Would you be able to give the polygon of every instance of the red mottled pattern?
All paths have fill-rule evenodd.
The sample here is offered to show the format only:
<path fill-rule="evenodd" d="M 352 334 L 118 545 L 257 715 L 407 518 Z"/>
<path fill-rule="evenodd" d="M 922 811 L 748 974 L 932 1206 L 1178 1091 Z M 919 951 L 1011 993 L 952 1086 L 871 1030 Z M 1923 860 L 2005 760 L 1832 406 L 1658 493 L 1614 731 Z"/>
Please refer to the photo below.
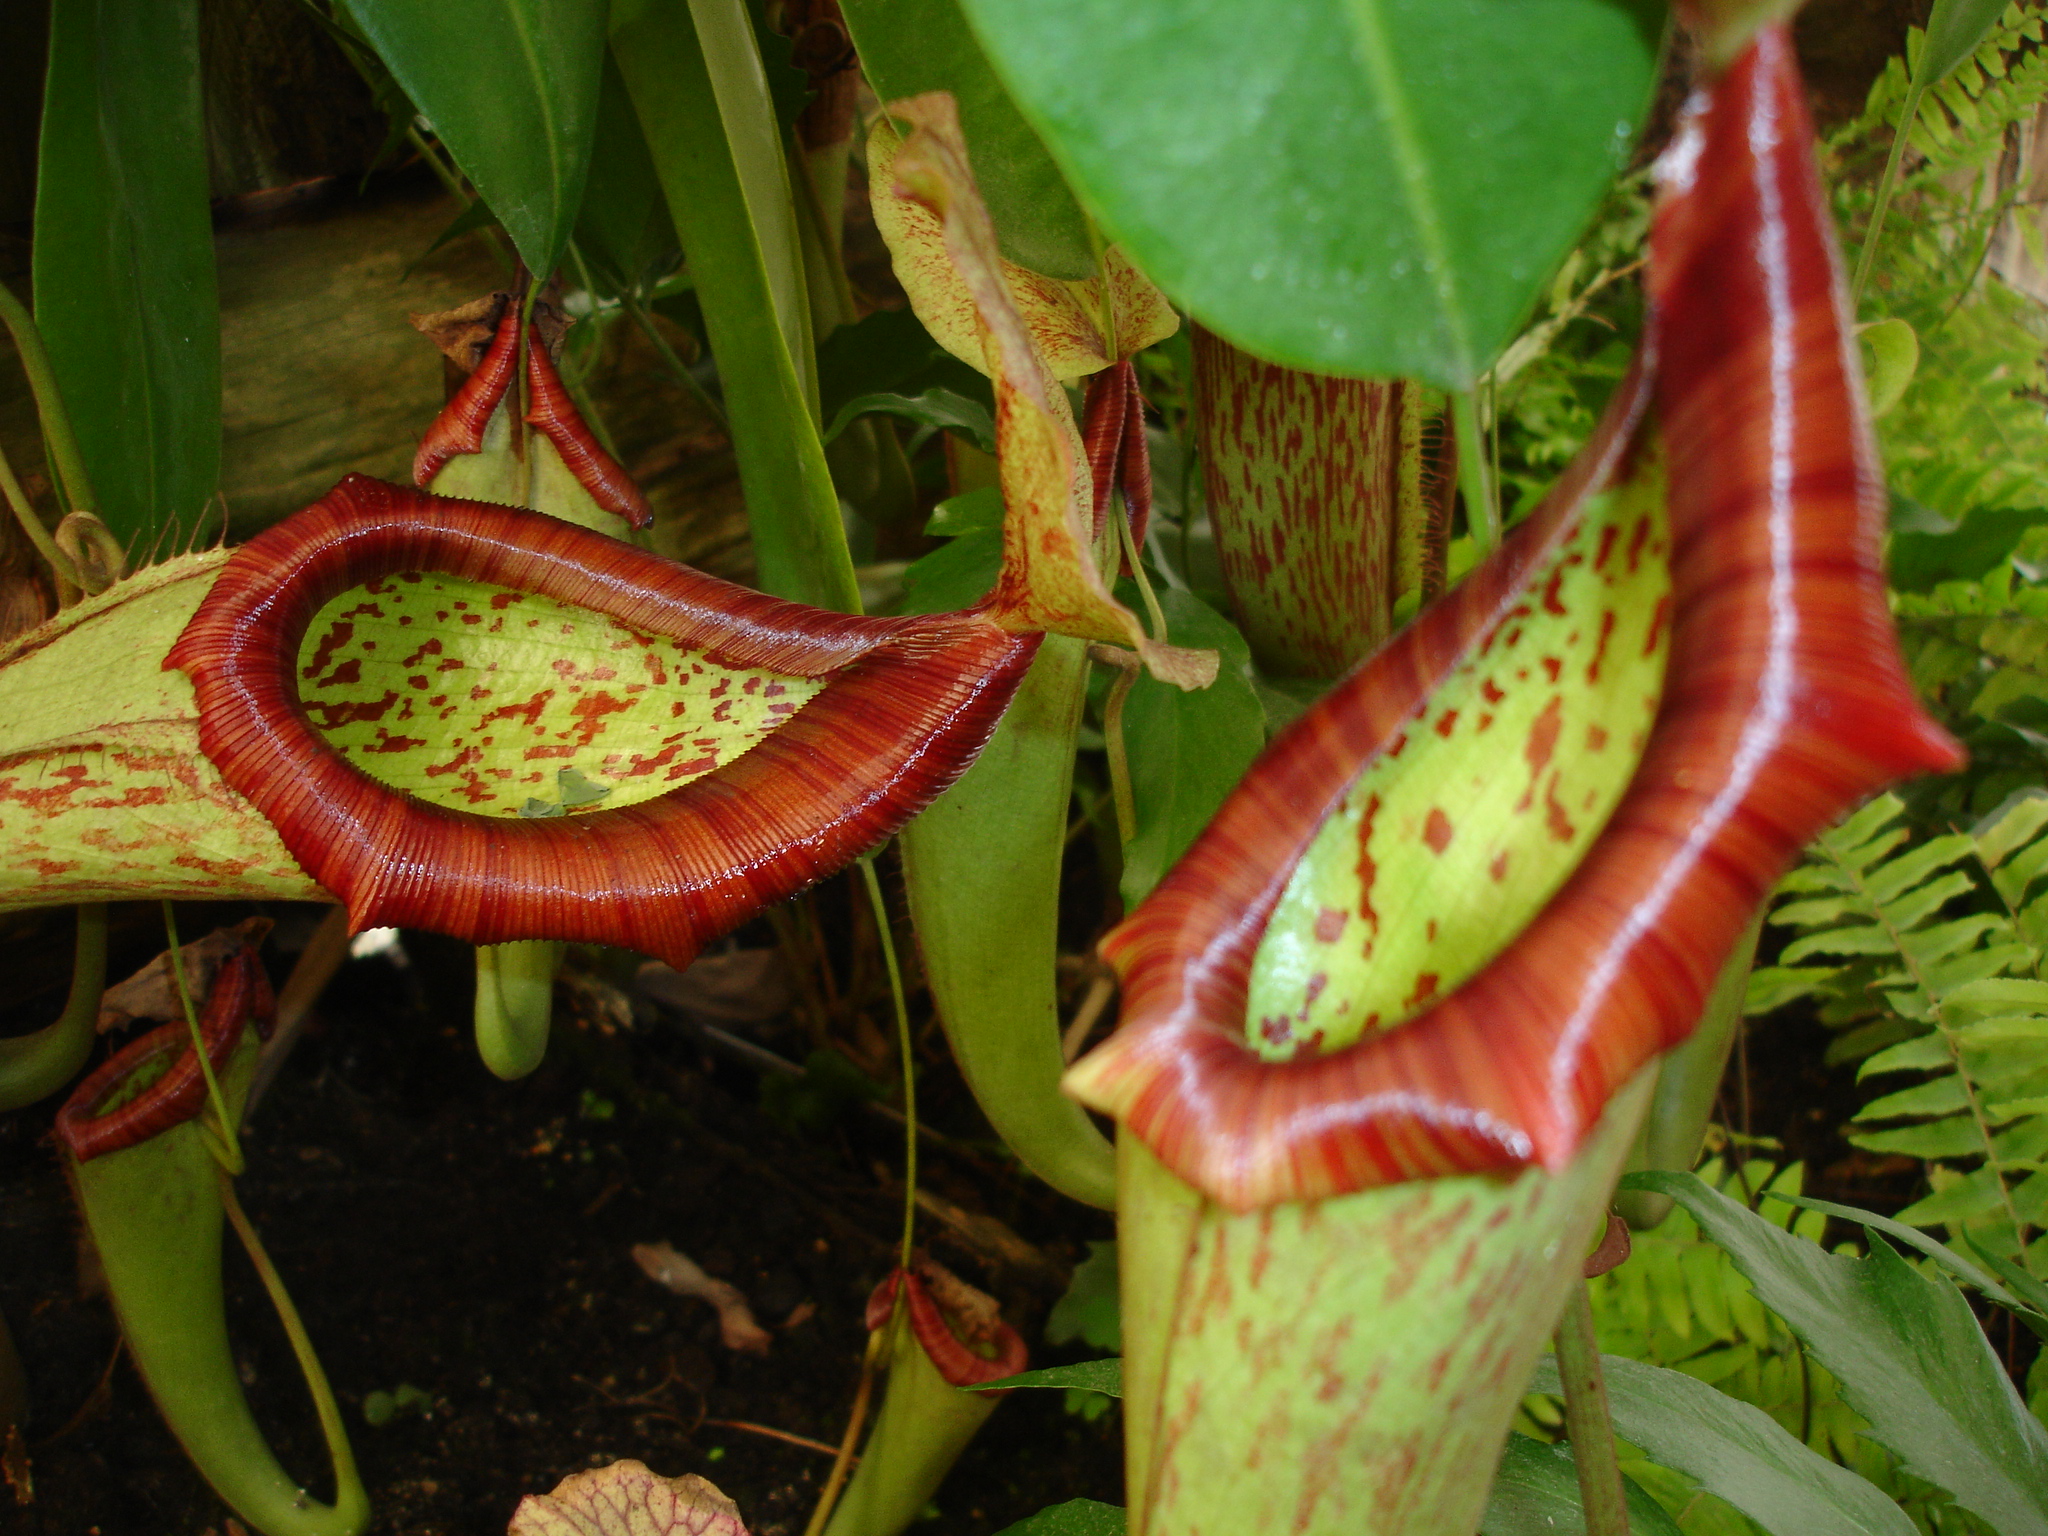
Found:
<path fill-rule="evenodd" d="M 1307 1199 L 1413 1178 L 1567 1163 L 1612 1091 L 1645 1061 L 1687 1034 L 1732 943 L 1800 847 L 1848 806 L 1900 776 L 1958 767 L 1962 753 L 1915 706 L 1890 629 L 1879 553 L 1885 503 L 1863 405 L 1828 212 L 1788 36 L 1767 27 L 1687 123 L 1670 159 L 1653 238 L 1652 337 L 1597 436 L 1543 510 L 1460 588 L 1284 734 L 1143 909 L 1104 942 L 1124 981 L 1126 1026 L 1068 1079 L 1083 1101 L 1116 1114 L 1184 1179 L 1232 1208 Z M 1402 1028 L 1314 1060 L 1266 1065 L 1241 1043 L 1246 974 L 1266 919 L 1293 865 L 1366 757 L 1377 752 L 1512 590 L 1585 491 L 1607 477 L 1651 390 L 1651 368 L 1669 465 L 1674 587 L 1672 657 L 1663 707 L 1632 787 L 1582 866 L 1533 924 L 1473 979 Z"/>
<path fill-rule="evenodd" d="M 985 743 L 1036 648 L 1037 637 L 1008 634 L 979 612 L 898 619 L 862 618 L 806 608 L 757 594 L 550 517 L 409 491 L 352 474 L 318 503 L 237 550 L 167 661 L 191 675 L 200 704 L 202 747 L 226 780 L 258 806 L 308 873 L 345 900 L 354 926 L 420 926 L 482 944 L 539 937 L 614 943 L 684 966 L 706 942 L 845 864 L 897 829 L 959 776 Z M 343 760 L 310 725 L 296 692 L 292 664 L 311 618 L 337 593 L 397 571 L 437 572 L 526 591 L 601 613 L 636 631 L 682 640 L 725 662 L 831 679 L 824 691 L 751 751 L 664 796 L 572 817 L 514 821 L 432 804 L 392 790 Z"/>
<path fill-rule="evenodd" d="M 531 332 L 527 355 L 528 399 L 526 422 L 548 438 L 569 470 L 597 504 L 639 528 L 651 525 L 653 513 L 643 494 L 620 465 L 599 445 L 576 410 L 544 346 Z M 517 370 L 519 303 L 508 303 L 486 356 L 428 428 L 416 453 L 413 472 L 415 484 L 426 488 L 453 457 L 481 452 L 489 417 L 504 402 Z"/>
<path fill-rule="evenodd" d="M 1402 460 L 1403 383 L 1342 379 L 1293 370 L 1255 359 L 1197 325 L 1193 330 L 1195 406 L 1206 494 L 1226 586 L 1240 627 L 1263 665 L 1287 675 L 1333 677 L 1355 663 L 1386 636 L 1391 626 Z"/>
<path fill-rule="evenodd" d="M 137 1144 L 198 1115 L 207 1099 L 206 1080 L 192 1047 L 190 1025 L 181 1018 L 154 1029 L 115 1054 L 80 1083 L 56 1116 L 55 1134 L 80 1163 Z M 248 1023 L 253 1021 L 261 1037 L 268 1038 L 277 1010 L 268 978 L 252 945 L 242 944 L 223 960 L 199 1017 L 200 1035 L 216 1075 L 224 1071 Z M 167 1056 L 174 1057 L 167 1069 L 127 1102 L 107 1107 L 136 1075 Z"/>
<path fill-rule="evenodd" d="M 915 1338 L 945 1381 L 958 1389 L 1017 1375 L 1028 1367 L 1028 1349 L 1022 1337 L 1006 1323 L 996 1318 L 992 1329 L 982 1329 L 993 1354 L 985 1356 L 973 1350 L 948 1321 L 924 1278 L 914 1271 L 894 1269 L 871 1294 L 865 1310 L 865 1324 L 871 1333 L 886 1325 L 893 1310 L 899 1285 L 903 1287 L 906 1319 Z M 1007 1395 L 1007 1391 L 981 1394 L 993 1400 Z M 962 1320 L 970 1328 L 975 1320 Z"/>

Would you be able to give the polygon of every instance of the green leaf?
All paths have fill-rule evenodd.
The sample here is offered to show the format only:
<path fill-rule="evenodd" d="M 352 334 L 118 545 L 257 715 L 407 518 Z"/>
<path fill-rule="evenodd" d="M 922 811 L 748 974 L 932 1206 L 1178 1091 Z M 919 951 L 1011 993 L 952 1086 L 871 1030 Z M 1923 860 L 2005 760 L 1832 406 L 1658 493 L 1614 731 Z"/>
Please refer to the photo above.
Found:
<path fill-rule="evenodd" d="M 662 258 L 680 247 L 646 141 L 615 58 L 608 49 L 604 57 L 593 147 L 575 234 L 579 249 L 621 294 L 635 291 Z"/>
<path fill-rule="evenodd" d="M 1585 1519 L 1575 1462 L 1569 1445 L 1546 1445 L 1519 1434 L 1509 1435 L 1479 1530 L 1479 1536 L 1550 1536 L 1584 1529 Z M 1635 1536 L 1678 1536 L 1679 1529 L 1656 1501 L 1631 1480 L 1623 1478 L 1630 1526 Z"/>
<path fill-rule="evenodd" d="M 166 528 L 195 534 L 217 487 L 221 446 L 221 375 L 218 303 L 208 199 L 196 0 L 133 5 L 113 0 L 56 0 L 50 11 L 50 53 L 43 108 L 32 258 L 35 314 L 105 522 L 138 555 Z"/>
<path fill-rule="evenodd" d="M 1868 1259 L 1839 1257 L 1780 1229 L 1690 1175 L 1652 1172 L 1629 1176 L 1622 1184 L 1666 1193 L 1688 1210 L 1706 1237 L 1724 1248 L 1764 1304 L 1777 1313 L 1839 1384 L 1842 1398 L 1869 1423 L 1868 1435 L 1896 1455 L 1906 1471 L 1944 1489 L 2005 1536 L 2048 1536 L 2048 1434 L 2021 1402 L 1960 1293 L 1944 1279 L 1923 1276 L 1874 1235 Z"/>
<path fill-rule="evenodd" d="M 965 1388 L 972 1391 L 992 1391 L 1016 1388 L 1055 1388 L 1093 1391 L 1114 1397 L 1122 1397 L 1122 1358 L 1114 1357 L 1105 1359 L 1031 1371 Z"/>
<path fill-rule="evenodd" d="M 998 1536 L 1122 1536 L 1126 1528 L 1125 1510 L 1121 1507 L 1087 1499 L 1075 1499 L 1062 1504 L 1048 1507 L 1001 1532 Z"/>
<path fill-rule="evenodd" d="M 962 534 L 1002 530 L 1004 506 L 1000 487 L 984 486 L 938 502 L 923 528 L 927 535 L 937 537 L 956 537 Z"/>
<path fill-rule="evenodd" d="M 825 441 L 832 442 L 853 420 L 870 413 L 896 414 L 918 423 L 922 432 L 909 448 L 912 453 L 930 431 L 953 429 L 967 435 L 983 452 L 995 452 L 995 426 L 991 412 L 982 403 L 942 388 L 932 388 L 915 397 L 892 393 L 875 393 L 855 397 L 840 407 L 826 430 Z"/>
<path fill-rule="evenodd" d="M 1943 80 L 1976 50 L 2004 10 L 2008 0 L 1935 0 L 1914 78 L 1923 88 Z"/>
<path fill-rule="evenodd" d="M 845 0 L 842 10 L 868 79 L 883 103 L 932 90 L 950 91 L 955 98 L 975 177 L 995 225 L 1003 254 L 1026 268 L 1072 281 L 1093 275 L 1096 264 L 1086 216 L 1034 128 L 1024 118 L 996 74 L 956 0 Z"/>
<path fill-rule="evenodd" d="M 941 348 L 909 308 L 898 310 L 876 310 L 855 324 L 838 327 L 817 346 L 817 365 L 822 414 L 826 420 L 835 419 L 846 402 L 863 395 L 886 393 L 914 396 L 936 386 L 977 401 L 993 412 L 993 394 L 988 379 Z"/>
<path fill-rule="evenodd" d="M 740 35 L 729 5 L 705 6 L 718 22 L 722 90 L 688 7 L 649 0 L 616 0 L 611 12 L 614 53 L 644 131 L 672 218 L 687 250 L 729 414 L 762 587 L 774 595 L 848 612 L 858 611 L 859 595 L 832 481 L 814 419 L 808 323 L 784 170 L 750 30 Z M 781 203 L 772 208 L 771 188 L 780 185 Z M 768 147 L 776 148 L 774 164 L 763 164 Z M 729 58 L 744 43 L 744 57 Z"/>
<path fill-rule="evenodd" d="M 1076 1267 L 1068 1287 L 1046 1319 L 1045 1334 L 1048 1341 L 1057 1344 L 1079 1340 L 1096 1348 L 1120 1351 L 1122 1347 L 1119 1284 L 1118 1248 L 1115 1241 L 1090 1241 L 1088 1258 Z"/>
<path fill-rule="evenodd" d="M 1894 317 L 1869 323 L 1860 328 L 1860 336 L 1870 355 L 1867 386 L 1872 419 L 1882 417 L 1898 402 L 1911 382 L 1919 360 L 1918 336 L 1907 321 Z"/>
<path fill-rule="evenodd" d="M 976 603 L 992 589 L 1001 570 L 1003 547 L 1000 526 L 968 530 L 910 565 L 904 572 L 905 595 L 895 611 L 901 614 L 942 613 L 959 611 Z"/>
<path fill-rule="evenodd" d="M 1447 389 L 1467 389 L 1513 336 L 1615 173 L 1625 164 L 1651 89 L 1663 7 L 1642 0 L 1309 0 L 1247 12 L 1239 0 L 1034 0 L 963 0 L 998 70 L 1100 222 L 1154 281 L 1211 327 L 1266 359 L 1320 371 L 1415 376 Z"/>
<path fill-rule="evenodd" d="M 345 0 L 351 14 L 394 76 L 503 225 L 530 271 L 551 274 L 565 246 L 583 198 L 597 122 L 606 21 L 605 0 L 440 0 L 425 6 L 413 0 Z"/>
<path fill-rule="evenodd" d="M 1879 1231 L 1913 1248 L 1940 1263 L 1952 1273 L 2002 1305 L 2013 1307 L 2019 1304 L 2014 1296 L 1985 1272 L 1927 1234 L 1890 1218 L 1857 1208 L 1804 1196 L 1775 1191 L 1767 1191 L 1767 1197 L 1805 1209 L 1814 1210 Z"/>
<path fill-rule="evenodd" d="M 1616 1435 L 1640 1448 L 1653 1462 L 1679 1470 L 1771 1532 L 1789 1536 L 1911 1536 L 1914 1524 L 1880 1489 L 1808 1448 L 1759 1408 L 1725 1394 L 1687 1374 L 1612 1355 L 1601 1357 Z M 1561 1392 L 1554 1361 L 1547 1357 L 1539 1364 L 1531 1390 L 1554 1394 Z"/>
<path fill-rule="evenodd" d="M 1230 621 L 1189 592 L 1168 589 L 1159 597 L 1172 644 L 1220 651 L 1221 664 L 1216 681 L 1206 689 L 1187 691 L 1142 673 L 1132 685 L 1123 709 L 1123 731 L 1136 817 L 1135 833 L 1125 848 L 1121 888 L 1127 911 L 1135 906 L 1168 871 L 1212 817 L 1265 745 L 1265 709 L 1251 681 L 1249 646 Z"/>

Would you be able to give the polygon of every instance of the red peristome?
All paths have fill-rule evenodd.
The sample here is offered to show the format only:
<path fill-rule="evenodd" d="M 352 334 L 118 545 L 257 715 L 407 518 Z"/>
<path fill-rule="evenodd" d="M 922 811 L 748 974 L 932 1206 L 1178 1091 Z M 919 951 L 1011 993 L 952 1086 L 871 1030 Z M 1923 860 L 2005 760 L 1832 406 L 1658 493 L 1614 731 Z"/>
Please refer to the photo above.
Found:
<path fill-rule="evenodd" d="M 228 782 L 269 818 L 302 868 L 346 902 L 353 926 L 419 926 L 483 944 L 539 937 L 620 944 L 684 967 L 705 943 L 845 864 L 891 834 L 953 782 L 985 744 L 1037 647 L 1038 637 L 1008 634 L 980 612 L 887 619 L 843 615 L 775 600 L 551 517 L 434 496 L 351 474 L 322 500 L 237 550 L 165 662 L 191 674 L 199 700 L 201 746 Z M 431 571 L 534 593 L 602 614 L 637 632 L 684 641 L 728 663 L 832 681 L 774 733 L 728 764 L 663 796 L 621 808 L 530 821 L 483 816 L 425 802 L 377 782 L 344 760 L 309 723 L 293 678 L 299 646 L 312 617 L 334 596 L 380 575 Z"/>
<path fill-rule="evenodd" d="M 544 347 L 534 344 L 529 347 L 527 423 L 549 438 L 565 465 L 598 505 L 638 528 L 650 526 L 654 518 L 650 504 L 624 469 L 598 444 L 571 399 Z"/>
<path fill-rule="evenodd" d="M 995 1351 L 991 1357 L 976 1352 L 949 1324 L 925 1279 L 916 1272 L 896 1269 L 878 1285 L 867 1303 L 864 1322 L 871 1333 L 888 1323 L 900 1284 L 904 1289 L 906 1317 L 913 1334 L 943 1378 L 953 1387 L 964 1388 L 1022 1373 L 1028 1364 L 1028 1349 L 1020 1334 L 999 1319 L 978 1328 L 979 1340 Z M 1007 1394 L 990 1392 L 991 1399 Z"/>
<path fill-rule="evenodd" d="M 1617 1087 L 1690 1031 L 1724 956 L 1796 851 L 1849 805 L 1900 776 L 1959 767 L 1961 751 L 1916 708 L 1890 631 L 1880 557 L 1884 496 L 1862 403 L 1828 212 L 1788 36 L 1770 27 L 1717 83 L 1672 153 L 1653 239 L 1651 336 L 1594 441 L 1530 525 L 1280 738 L 1184 860 L 1103 947 L 1123 977 L 1126 1025 L 1072 1075 L 1083 1100 L 1115 1114 L 1182 1178 L 1231 1208 L 1313 1199 L 1408 1179 L 1567 1163 Z M 1667 453 L 1675 604 L 1671 657 L 1662 709 L 1631 787 L 1582 865 L 1533 923 L 1472 979 L 1405 1025 L 1326 1056 L 1267 1064 L 1240 1041 L 1248 971 L 1266 922 L 1299 857 L 1364 763 L 1393 740 L 1435 683 L 1498 619 L 1587 492 L 1612 476 L 1653 392 Z"/>
<path fill-rule="evenodd" d="M 60 1141 L 80 1163 L 137 1144 L 200 1114 L 208 1093 L 186 1021 L 176 1020 L 156 1028 L 115 1054 L 80 1083 L 56 1116 L 55 1131 Z M 199 1017 L 200 1035 L 216 1075 L 224 1070 L 250 1021 L 266 1039 L 275 1020 L 275 1001 L 267 976 L 253 947 L 244 943 L 223 960 Z M 177 1057 L 162 1075 L 129 1102 L 102 1114 L 102 1107 L 133 1074 L 167 1054 Z"/>
<path fill-rule="evenodd" d="M 481 452 L 487 423 L 515 377 L 517 367 L 519 303 L 506 303 L 493 340 L 484 357 L 429 426 L 414 457 L 413 472 L 414 483 L 425 488 L 453 457 Z"/>
<path fill-rule="evenodd" d="M 528 408 L 525 421 L 548 438 L 571 473 L 599 506 L 639 528 L 652 524 L 651 506 L 623 468 L 598 444 L 573 404 L 545 347 L 531 334 L 527 354 Z M 430 425 L 414 458 L 414 484 L 425 489 L 453 457 L 481 452 L 491 413 L 504 401 L 517 370 L 520 304 L 507 303 L 492 342 L 482 361 Z"/>
<path fill-rule="evenodd" d="M 1144 401 L 1133 365 L 1126 359 L 1090 375 L 1086 387 L 1081 434 L 1092 483 L 1093 533 L 1099 536 L 1115 490 L 1122 491 L 1135 547 L 1142 550 L 1149 527 L 1152 499 L 1149 453 L 1144 426 Z M 1127 561 L 1123 563 L 1124 574 L 1130 574 Z"/>

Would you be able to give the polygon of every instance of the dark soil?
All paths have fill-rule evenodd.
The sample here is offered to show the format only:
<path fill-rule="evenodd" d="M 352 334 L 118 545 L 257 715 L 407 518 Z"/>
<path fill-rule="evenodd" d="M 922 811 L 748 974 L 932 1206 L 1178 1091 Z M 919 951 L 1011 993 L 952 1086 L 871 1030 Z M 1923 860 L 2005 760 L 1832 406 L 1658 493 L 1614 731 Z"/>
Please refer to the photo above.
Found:
<path fill-rule="evenodd" d="M 343 1406 L 380 1533 L 501 1533 L 519 1499 L 575 1471 L 630 1456 L 665 1474 L 702 1473 L 735 1499 L 756 1536 L 800 1533 L 831 1459 L 733 1424 L 734 1420 L 836 1444 L 844 1428 L 864 1340 L 862 1305 L 890 1264 L 900 1222 L 901 1129 L 857 1104 L 803 1135 L 763 1113 L 758 1072 L 712 1055 L 683 1022 L 651 1015 L 626 1031 L 578 1025 L 558 1007 L 554 1043 L 540 1071 L 513 1085 L 489 1077 L 468 1041 L 462 953 L 415 941 L 409 970 L 376 958 L 349 963 L 250 1125 L 241 1197 L 297 1302 Z M 117 1344 L 108 1305 L 81 1276 L 79 1225 L 47 1136 L 52 1104 L 0 1117 L 0 1311 L 14 1330 L 30 1381 L 33 1502 L 21 1508 L 0 1484 L 0 1529 L 23 1536 L 190 1536 L 222 1528 L 227 1512 L 186 1462 Z M 937 1498 L 947 1533 L 996 1532 L 1047 1504 L 1081 1496 L 1121 1502 L 1117 1419 L 1069 1417 L 1057 1392 L 1019 1392 L 1006 1401 Z M 988 1145 L 925 1148 L 926 1185 L 962 1208 L 996 1217 L 1040 1250 L 1051 1269 L 1005 1268 L 933 1224 L 919 1227 L 934 1256 L 999 1296 L 1043 1363 L 1095 1353 L 1046 1350 L 1039 1331 L 1059 1278 L 1110 1223 L 1035 1186 Z M 229 1309 L 247 1394 L 285 1465 L 323 1490 L 322 1443 L 288 1347 L 248 1263 L 229 1255 Z M 631 1244 L 666 1240 L 739 1287 L 778 1337 L 765 1359 L 724 1350 L 711 1307 L 655 1286 L 628 1257 Z M 54 1014 L 69 920 L 56 919 L 7 946 L 22 1016 L 0 1018 L 6 1033 Z M 922 1094 L 932 1120 L 961 1137 L 988 1137 L 933 1041 Z M 373 1428 L 362 1415 L 365 1397 L 405 1386 L 430 1396 L 432 1406 Z M 148 925 L 138 922 L 117 961 L 148 958 Z M 242 912 L 190 908 L 188 935 Z M 805 1046 L 770 1031 L 755 1038 L 801 1059 Z"/>

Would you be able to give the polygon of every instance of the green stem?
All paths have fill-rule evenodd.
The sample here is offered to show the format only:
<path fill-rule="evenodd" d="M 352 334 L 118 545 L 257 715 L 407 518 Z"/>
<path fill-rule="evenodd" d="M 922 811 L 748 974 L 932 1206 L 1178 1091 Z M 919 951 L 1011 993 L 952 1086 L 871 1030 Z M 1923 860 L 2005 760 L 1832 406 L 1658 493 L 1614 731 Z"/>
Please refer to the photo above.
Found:
<path fill-rule="evenodd" d="M 98 505 L 68 413 L 64 406 L 41 334 L 28 310 L 20 304 L 5 283 L 0 283 L 0 319 L 8 327 L 32 392 L 60 496 L 67 510 L 97 511 Z"/>
<path fill-rule="evenodd" d="M 323 1367 L 291 1298 L 247 1216 L 241 1207 L 226 1169 L 216 1170 L 222 1208 L 260 1279 L 284 1329 L 312 1399 L 338 1487 L 344 1490 L 361 1485 L 341 1414 Z"/>
<path fill-rule="evenodd" d="M 901 842 L 909 904 L 935 1006 L 966 1080 L 997 1133 L 1032 1171 L 1070 1197 L 1108 1209 L 1116 1200 L 1113 1150 L 1082 1109 L 1060 1091 L 1063 1061 L 1056 980 L 1060 877 L 1076 737 L 1085 698 L 1086 648 L 1079 640 L 1049 635 L 988 747 L 960 781 L 905 830 Z"/>
<path fill-rule="evenodd" d="M 1468 531 L 1482 557 L 1498 545 L 1501 536 L 1499 507 L 1487 468 L 1487 457 L 1478 417 L 1476 391 L 1460 391 L 1450 397 L 1461 487 L 1466 504 Z"/>
<path fill-rule="evenodd" d="M 59 583 L 74 591 L 81 591 L 84 585 L 78 568 L 60 548 L 35 511 L 4 453 L 0 450 L 0 490 L 25 534 L 51 568 Z"/>
<path fill-rule="evenodd" d="M 1139 589 L 1150 624 L 1150 638 L 1163 643 L 1168 640 L 1168 626 L 1139 552 L 1136 548 L 1128 514 L 1120 491 L 1113 495 L 1110 515 L 1116 524 L 1122 553 L 1133 574 L 1133 578 Z"/>
<path fill-rule="evenodd" d="M 1861 301 L 1873 263 L 1904 153 L 1926 88 L 1924 83 L 1916 80 L 1909 88 L 1895 135 L 1878 187 L 1852 282 L 1851 317 L 1860 311 Z"/>
<path fill-rule="evenodd" d="M 1118 664 L 1118 673 L 1112 682 L 1104 706 L 1104 733 L 1113 802 L 1120 842 L 1127 847 L 1136 835 L 1135 804 L 1123 728 L 1123 709 L 1138 672 L 1137 660 L 1134 655 L 1129 664 Z"/>
<path fill-rule="evenodd" d="M 801 368 L 784 327 L 789 303 L 797 306 L 793 323 L 809 331 L 799 254 L 784 229 L 757 226 L 770 211 L 756 152 L 763 140 L 787 216 L 787 178 L 764 84 L 736 79 L 727 52 L 760 65 L 749 35 L 744 55 L 727 34 L 746 23 L 741 8 L 724 0 L 696 0 L 690 8 L 647 0 L 618 0 L 610 12 L 614 51 L 648 141 L 664 194 L 686 250 L 719 370 L 763 589 L 775 595 L 850 613 L 860 611 L 858 585 L 815 415 L 814 364 L 805 345 Z M 717 14 L 702 43 L 691 18 L 694 11 Z M 719 76 L 706 60 L 710 42 L 720 47 Z"/>
<path fill-rule="evenodd" d="M 201 1031 L 195 1006 L 186 980 L 173 904 L 168 898 L 161 903 L 168 944 L 168 962 L 190 1035 L 193 1051 L 206 1082 L 213 1121 L 211 1125 L 202 1124 L 201 1129 L 227 1172 L 239 1176 L 245 1166 L 236 1131 L 236 1120 L 230 1116 Z"/>
<path fill-rule="evenodd" d="M 316 1503 L 278 1463 L 249 1410 L 227 1332 L 222 1279 L 225 1180 L 200 1124 L 188 1120 L 140 1143 L 81 1163 L 66 1161 L 130 1355 L 168 1424 L 202 1475 L 242 1519 L 268 1536 L 357 1536 L 369 1522 L 369 1504 L 324 1386 L 313 1385 L 334 1456 L 335 1496 L 333 1505 Z M 231 1100 L 240 1103 L 256 1053 L 252 1037 L 246 1036 L 225 1073 Z M 298 1349 L 305 1336 L 287 1302 L 279 1309 Z"/>
<path fill-rule="evenodd" d="M 78 906 L 73 976 L 65 1008 L 56 1022 L 27 1035 L 0 1040 L 0 1112 L 16 1109 L 55 1093 L 75 1077 L 89 1058 L 96 1035 L 96 1024 L 105 978 L 107 916 L 105 903 L 89 903 Z"/>
<path fill-rule="evenodd" d="M 1582 1279 L 1573 1285 L 1555 1340 L 1559 1374 L 1564 1390 L 1567 1432 L 1576 1465 L 1588 1536 L 1630 1536 L 1624 1493 L 1587 1285 Z"/>
<path fill-rule="evenodd" d="M 709 76 L 730 157 L 758 244 L 777 322 L 815 428 L 820 410 L 809 295 L 785 146 L 788 140 L 777 119 L 745 0 L 686 0 Z"/>
<path fill-rule="evenodd" d="M 890 985 L 896 1023 L 903 1084 L 905 1133 L 905 1194 L 903 1226 L 900 1245 L 899 1266 L 907 1270 L 911 1262 L 914 1239 L 918 1169 L 918 1121 L 912 1041 L 903 983 L 888 908 L 874 865 L 875 853 L 858 860 L 876 924 Z"/>

